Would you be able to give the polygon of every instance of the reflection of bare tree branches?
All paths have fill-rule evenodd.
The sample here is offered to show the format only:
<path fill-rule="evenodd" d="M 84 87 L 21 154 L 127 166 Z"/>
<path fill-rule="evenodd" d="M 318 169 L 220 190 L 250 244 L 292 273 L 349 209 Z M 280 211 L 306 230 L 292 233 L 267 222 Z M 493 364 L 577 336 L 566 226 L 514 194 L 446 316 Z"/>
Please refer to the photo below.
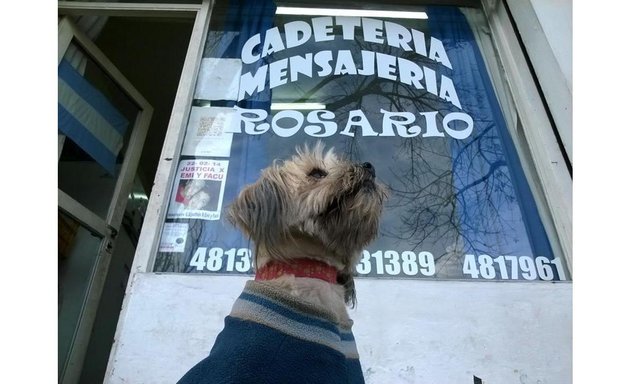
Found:
<path fill-rule="evenodd" d="M 507 233 L 513 233 L 512 222 L 506 215 L 515 199 L 515 195 L 495 125 L 490 117 L 475 116 L 476 131 L 473 136 L 463 141 L 419 136 L 400 139 L 400 143 L 391 152 L 392 160 L 386 177 L 391 193 L 388 209 L 397 211 L 398 224 L 381 229 L 384 236 L 404 241 L 416 248 L 428 243 L 456 244 L 457 248 L 479 253 L 494 253 L 508 245 L 502 237 Z M 440 120 L 448 113 L 456 110 L 444 108 L 445 103 L 436 96 L 402 83 L 385 80 L 372 76 L 339 76 L 326 78 L 304 95 L 304 100 L 315 98 L 327 104 L 327 109 L 335 111 L 337 121 L 347 121 L 350 111 L 360 109 L 375 116 L 382 109 L 395 112 L 414 111 L 437 111 Z M 352 158 L 361 158 L 360 147 L 353 138 L 345 143 L 345 154 Z M 358 41 L 353 53 L 357 58 L 361 49 L 371 49 Z M 458 88 L 460 94 L 475 94 L 475 90 Z M 455 252 L 445 252 L 446 257 L 454 257 Z M 423 125 L 423 121 L 417 120 L 414 124 Z"/>
<path fill-rule="evenodd" d="M 464 140 L 442 137 L 422 137 L 427 131 L 429 112 L 436 112 L 438 131 L 443 132 L 442 121 L 449 113 L 462 111 L 425 89 L 418 89 L 412 85 L 373 76 L 353 75 L 332 75 L 321 78 L 314 74 L 274 89 L 274 99 L 280 94 L 294 102 L 320 102 L 335 114 L 335 122 L 338 126 L 338 135 L 326 139 L 349 159 L 363 161 L 373 157 L 383 162 L 377 166 L 378 177 L 388 185 L 390 193 L 378 243 L 391 249 L 432 250 L 439 268 L 447 269 L 459 266 L 441 276 L 461 276 L 461 263 L 455 263 L 467 252 L 496 255 L 509 253 L 511 248 L 521 247 L 523 225 L 502 143 L 492 113 L 481 110 L 474 113 L 474 133 Z M 412 112 L 416 119 L 413 124 L 422 127 L 422 133 L 414 137 L 371 137 L 360 134 L 339 136 L 339 132 L 345 129 L 351 112 L 358 110 L 364 113 L 374 131 L 380 132 L 383 116 L 381 110 L 392 112 Z M 362 51 L 378 52 L 406 59 L 437 72 L 436 63 L 415 53 L 384 45 L 356 41 L 337 41 L 336 50 L 351 50 L 357 69 L 361 67 Z M 472 86 L 468 88 L 458 83 L 456 90 L 460 100 L 476 100 L 481 105 L 487 105 L 484 93 Z M 294 55 L 313 53 L 311 45 L 275 53 L 271 61 Z M 441 82 L 441 73 L 435 73 L 435 81 Z M 422 83 L 427 87 L 426 76 Z M 377 148 L 380 153 L 370 153 Z"/>
<path fill-rule="evenodd" d="M 484 141 L 492 142 L 498 140 L 487 127 L 468 142 L 461 145 L 456 143 L 447 148 L 445 144 L 438 153 L 427 149 L 426 140 L 415 138 L 406 139 L 398 149 L 402 153 L 408 154 L 409 158 L 406 169 L 397 167 L 390 170 L 396 176 L 390 187 L 395 197 L 391 204 L 401 211 L 400 225 L 385 231 L 386 235 L 405 240 L 417 246 L 427 242 L 436 242 L 446 237 L 450 243 L 462 240 L 466 249 L 481 253 L 494 253 L 500 247 L 505 245 L 498 239 L 504 233 L 511 233 L 510 222 L 504 219 L 505 214 L 502 210 L 506 202 L 514 202 L 514 191 L 508 175 L 507 164 L 498 151 L 493 157 L 491 151 L 483 153 Z"/>

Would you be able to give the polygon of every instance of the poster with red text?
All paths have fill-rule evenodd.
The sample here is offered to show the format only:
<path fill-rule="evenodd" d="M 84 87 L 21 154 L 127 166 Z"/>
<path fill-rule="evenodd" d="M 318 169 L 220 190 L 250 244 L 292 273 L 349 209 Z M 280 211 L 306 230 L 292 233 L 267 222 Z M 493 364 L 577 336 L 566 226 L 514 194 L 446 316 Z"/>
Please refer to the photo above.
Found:
<path fill-rule="evenodd" d="M 228 160 L 209 160 L 194 159 L 180 161 L 174 190 L 172 195 L 167 217 L 172 219 L 177 218 L 212 220 L 219 220 L 221 211 L 228 166 Z"/>

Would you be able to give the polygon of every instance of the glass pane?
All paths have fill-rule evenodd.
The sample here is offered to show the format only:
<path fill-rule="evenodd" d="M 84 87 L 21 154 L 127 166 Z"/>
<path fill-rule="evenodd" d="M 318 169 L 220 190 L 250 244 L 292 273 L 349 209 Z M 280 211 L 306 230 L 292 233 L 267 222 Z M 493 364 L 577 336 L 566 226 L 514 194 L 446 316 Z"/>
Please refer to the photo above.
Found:
<path fill-rule="evenodd" d="M 224 220 L 223 210 L 246 184 L 253 182 L 274 159 L 290 157 L 296 147 L 321 141 L 352 161 L 374 163 L 378 178 L 390 188 L 390 197 L 386 205 L 377 240 L 365 249 L 356 275 L 376 277 L 499 280 L 566 280 L 560 258 L 554 256 L 478 46 L 465 14 L 458 7 L 415 7 L 413 11 L 425 13 L 407 18 L 378 15 L 367 17 L 312 16 L 280 14 L 272 1 L 261 1 L 247 8 L 221 6 L 213 14 L 191 112 L 155 270 L 200 273 L 252 273 L 250 260 L 252 244 Z M 482 12 L 467 8 L 466 13 Z"/>
<path fill-rule="evenodd" d="M 124 154 L 138 108 L 120 89 L 78 46 L 72 43 L 58 68 L 58 131 L 63 140 L 63 145 L 58 164 L 58 187 L 102 218 L 106 217 L 115 186 L 119 170 L 124 159 Z"/>
<path fill-rule="evenodd" d="M 92 278 L 94 266 L 96 262 L 99 248 L 102 239 L 94 235 L 70 217 L 59 210 L 58 219 L 59 238 L 58 283 L 58 367 L 60 376 L 73 341 L 74 333 L 81 313 L 88 286 Z"/>

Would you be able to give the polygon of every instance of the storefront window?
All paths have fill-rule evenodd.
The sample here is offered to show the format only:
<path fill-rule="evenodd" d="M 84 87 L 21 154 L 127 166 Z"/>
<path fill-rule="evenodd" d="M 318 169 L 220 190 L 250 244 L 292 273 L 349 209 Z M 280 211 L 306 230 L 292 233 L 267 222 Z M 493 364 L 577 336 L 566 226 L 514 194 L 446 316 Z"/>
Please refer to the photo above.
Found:
<path fill-rule="evenodd" d="M 415 7 L 412 14 L 393 15 L 380 13 L 360 16 L 343 16 L 340 10 L 305 16 L 305 10 L 291 12 L 270 1 L 217 1 L 204 51 L 183 147 L 154 270 L 160 272 L 252 274 L 251 251 L 254 245 L 224 219 L 224 210 L 246 184 L 253 182 L 273 160 L 291 157 L 296 147 L 321 141 L 353 161 L 374 163 L 378 177 L 390 190 L 377 240 L 365 249 L 357 270 L 357 277 L 502 280 L 567 280 L 560 256 L 554 255 L 479 48 L 466 15 L 483 12 L 479 9 L 442 6 Z"/>

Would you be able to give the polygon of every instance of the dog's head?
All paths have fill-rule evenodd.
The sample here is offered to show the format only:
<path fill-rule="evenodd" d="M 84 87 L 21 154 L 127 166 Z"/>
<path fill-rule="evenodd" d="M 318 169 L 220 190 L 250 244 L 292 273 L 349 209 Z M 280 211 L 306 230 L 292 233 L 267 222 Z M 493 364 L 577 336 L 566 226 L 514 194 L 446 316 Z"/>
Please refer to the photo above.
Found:
<path fill-rule="evenodd" d="M 256 246 L 257 265 L 261 266 L 269 260 L 288 260 L 292 258 L 308 257 L 323 260 L 337 268 L 339 282 L 347 286 L 346 298 L 354 296 L 352 272 L 362 249 L 376 237 L 383 204 L 386 195 L 385 188 L 376 180 L 374 167 L 369 163 L 355 163 L 339 158 L 332 149 L 325 152 L 323 144 L 318 143 L 311 149 L 306 147 L 297 150 L 297 154 L 287 161 L 276 161 L 269 167 L 263 170 L 260 179 L 243 190 L 229 208 L 228 218 L 251 238 Z"/>

